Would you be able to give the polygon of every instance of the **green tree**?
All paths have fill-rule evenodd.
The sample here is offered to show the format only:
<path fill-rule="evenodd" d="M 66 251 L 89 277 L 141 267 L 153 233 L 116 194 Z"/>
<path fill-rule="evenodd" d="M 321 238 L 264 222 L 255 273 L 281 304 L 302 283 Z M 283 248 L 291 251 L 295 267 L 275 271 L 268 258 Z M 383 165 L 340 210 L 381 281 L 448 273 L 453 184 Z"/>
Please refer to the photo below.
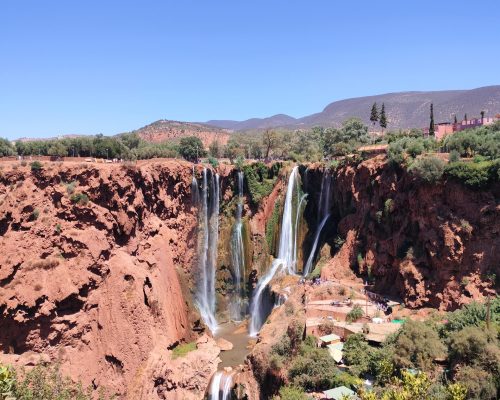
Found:
<path fill-rule="evenodd" d="M 189 161 L 196 161 L 200 157 L 204 157 L 206 154 L 201 139 L 195 136 L 181 138 L 179 146 L 179 152 L 182 157 Z"/>
<path fill-rule="evenodd" d="M 63 157 L 68 155 L 68 149 L 63 143 L 59 141 L 56 141 L 48 148 L 47 153 L 50 156 L 56 156 Z"/>
<path fill-rule="evenodd" d="M 343 122 L 342 127 L 340 131 L 340 135 L 339 139 L 343 142 L 359 142 L 364 143 L 368 141 L 368 127 L 358 118 L 351 118 Z"/>
<path fill-rule="evenodd" d="M 141 142 L 141 140 L 138 134 L 134 132 L 130 132 L 130 133 L 121 134 L 120 139 L 127 148 L 131 150 L 131 149 L 138 148 Z"/>
<path fill-rule="evenodd" d="M 215 158 L 220 158 L 221 154 L 221 150 L 220 147 L 219 142 L 216 138 L 216 140 L 212 141 L 209 147 L 209 155 Z"/>
<path fill-rule="evenodd" d="M 8 156 L 12 156 L 15 155 L 15 151 L 13 146 L 12 146 L 11 142 L 6 139 L 2 138 L 0 138 L 0 157 Z"/>
<path fill-rule="evenodd" d="M 379 116 L 376 102 L 374 102 L 372 106 L 370 117 L 370 120 L 372 123 L 374 127 L 379 118 Z"/>
<path fill-rule="evenodd" d="M 485 111 L 481 111 L 480 113 L 481 117 L 481 124 L 483 124 L 485 113 Z"/>
<path fill-rule="evenodd" d="M 344 359 L 351 369 L 352 373 L 359 376 L 368 373 L 370 370 L 370 366 L 373 349 L 365 339 L 363 334 L 360 333 L 349 336 L 346 340 L 343 349 L 343 355 Z"/>
<path fill-rule="evenodd" d="M 302 388 L 290 386 L 283 386 L 279 391 L 279 395 L 273 397 L 273 400 L 308 400 L 309 398 L 306 394 Z"/>
<path fill-rule="evenodd" d="M 437 157 L 433 156 L 426 156 L 416 160 L 410 167 L 409 170 L 413 173 L 421 178 L 425 181 L 431 183 L 438 181 L 442 176 L 445 169 L 445 165 L 444 161 Z"/>
<path fill-rule="evenodd" d="M 435 128 L 434 116 L 433 103 L 431 103 L 430 108 L 430 117 L 429 134 L 430 136 L 434 136 Z"/>
<path fill-rule="evenodd" d="M 383 102 L 382 105 L 380 115 L 379 123 L 381 128 L 384 129 L 387 127 L 387 122 L 385 110 L 385 105 Z"/>
<path fill-rule="evenodd" d="M 497 388 L 500 389 L 500 348 L 495 332 L 478 328 L 474 326 L 470 326 L 450 335 L 449 342 L 449 360 L 454 370 L 459 370 L 465 366 L 472 367 L 477 370 L 482 370 L 495 378 Z"/>
<path fill-rule="evenodd" d="M 416 321 L 407 321 L 399 333 L 395 342 L 394 362 L 398 368 L 418 368 L 424 371 L 432 370 L 432 364 L 434 359 L 446 356 L 446 348 L 440 340 L 437 332 L 432 328 L 424 323 Z"/>
<path fill-rule="evenodd" d="M 278 136 L 276 132 L 272 130 L 268 129 L 267 129 L 263 132 L 262 136 L 262 140 L 265 150 L 265 158 L 268 159 L 272 150 L 277 146 L 278 140 Z"/>

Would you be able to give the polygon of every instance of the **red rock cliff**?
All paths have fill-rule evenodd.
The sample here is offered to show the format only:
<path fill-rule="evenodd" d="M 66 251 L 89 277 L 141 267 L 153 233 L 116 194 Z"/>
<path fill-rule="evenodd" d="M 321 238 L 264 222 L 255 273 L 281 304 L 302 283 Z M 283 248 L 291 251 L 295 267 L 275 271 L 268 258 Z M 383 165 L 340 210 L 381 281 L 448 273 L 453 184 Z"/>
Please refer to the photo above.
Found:
<path fill-rule="evenodd" d="M 334 248 L 334 239 L 337 235 L 345 242 L 321 274 L 326 278 L 342 275 L 346 268 L 362 274 L 366 278 L 369 273 L 375 278 L 375 289 L 383 293 L 391 293 L 400 297 L 411 307 L 431 306 L 449 310 L 494 291 L 490 277 L 499 276 L 500 257 L 497 250 L 500 245 L 500 213 L 499 198 L 500 188 L 496 185 L 483 190 L 472 190 L 457 182 L 447 181 L 431 184 L 420 181 L 406 171 L 392 168 L 385 161 L 384 155 L 354 165 L 338 168 L 334 173 L 333 196 L 333 216 L 330 220 L 333 230 L 329 240 Z M 314 171 L 314 179 L 320 179 L 320 171 Z"/>
<path fill-rule="evenodd" d="M 46 163 L 41 171 L 32 172 L 28 166 L 4 165 L 0 177 L 0 313 L 0 360 L 28 366 L 35 353 L 43 354 L 45 359 L 60 361 L 65 373 L 95 387 L 105 386 L 123 397 L 133 387 L 146 385 L 145 369 L 160 369 L 159 365 L 150 366 L 160 345 L 162 352 L 179 341 L 193 339 L 190 297 L 186 283 L 195 248 L 196 213 L 191 212 L 190 198 L 191 168 L 186 162 L 163 161 L 143 163 L 135 166 L 69 164 Z"/>

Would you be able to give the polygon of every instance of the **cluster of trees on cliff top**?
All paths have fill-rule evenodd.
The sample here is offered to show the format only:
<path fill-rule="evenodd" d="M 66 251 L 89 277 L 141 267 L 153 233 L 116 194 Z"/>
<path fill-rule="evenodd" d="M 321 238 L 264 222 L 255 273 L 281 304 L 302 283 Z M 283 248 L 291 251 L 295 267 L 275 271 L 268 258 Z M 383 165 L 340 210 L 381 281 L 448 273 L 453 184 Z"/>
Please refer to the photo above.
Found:
<path fill-rule="evenodd" d="M 414 131 L 405 135 L 401 134 L 390 134 L 386 136 L 389 143 L 388 152 L 389 161 L 395 166 L 405 168 L 425 181 L 433 183 L 440 180 L 443 176 L 460 181 L 471 187 L 479 188 L 500 180 L 500 122 L 489 126 L 484 126 L 469 130 L 461 131 L 445 137 L 440 143 L 431 138 L 424 138 Z M 435 153 L 441 151 L 449 153 L 448 162 Z"/>
<path fill-rule="evenodd" d="M 391 336 L 379 347 L 371 346 L 362 333 L 348 336 L 343 348 L 343 358 L 348 367 L 344 372 L 339 369 L 326 350 L 317 348 L 315 338 L 309 336 L 302 340 L 303 328 L 301 324 L 291 323 L 286 332 L 272 348 L 267 361 L 255 370 L 258 376 L 280 376 L 284 383 L 275 400 L 307 399 L 306 393 L 321 391 L 342 385 L 356 391 L 362 400 L 457 400 L 474 399 L 487 400 L 496 399 L 500 392 L 500 298 L 496 297 L 489 305 L 473 303 L 447 315 L 431 314 L 425 322 L 407 320 L 399 332 Z M 368 391 L 363 384 L 366 378 L 373 382 L 372 388 Z"/>
<path fill-rule="evenodd" d="M 233 160 L 239 157 L 256 159 L 269 158 L 294 159 L 308 161 L 320 160 L 328 156 L 343 155 L 351 153 L 361 144 L 369 142 L 368 129 L 359 119 L 348 119 L 340 129 L 332 128 L 314 128 L 310 130 L 298 131 L 280 131 L 270 130 L 257 134 L 234 134 L 224 147 L 216 141 L 210 145 L 208 153 L 215 158 L 225 157 Z M 172 141 L 160 143 L 153 143 L 142 140 L 135 132 L 109 137 L 102 135 L 49 140 L 18 141 L 13 144 L 5 139 L 0 139 L 0 156 L 26 155 L 95 157 L 103 158 L 144 159 L 158 157 L 183 157 L 189 160 L 207 156 L 207 152 L 200 139 L 194 136 L 182 138 L 178 141 Z"/>
<path fill-rule="evenodd" d="M 58 140 L 20 141 L 13 143 L 0 138 L 0 156 L 24 155 L 73 156 L 107 158 L 120 158 L 126 160 L 146 159 L 158 157 L 174 158 L 181 157 L 191 161 L 208 156 L 212 160 L 224 157 L 231 161 L 247 159 L 273 159 L 292 160 L 300 162 L 311 161 L 320 161 L 355 154 L 363 144 L 371 143 L 388 143 L 388 158 L 394 166 L 404 167 L 424 180 L 430 182 L 437 181 L 444 175 L 460 180 L 471 186 L 480 187 L 499 179 L 500 169 L 500 122 L 491 125 L 458 132 L 439 141 L 432 137 L 424 137 L 422 131 L 418 129 L 403 131 L 389 131 L 382 137 L 370 138 L 367 127 L 358 119 L 352 118 L 345 121 L 341 128 L 326 128 L 318 127 L 306 130 L 289 131 L 285 130 L 267 130 L 259 133 L 233 134 L 225 146 L 216 141 L 210 144 L 208 151 L 198 137 L 185 137 L 173 142 L 153 143 L 142 140 L 135 132 L 109 137 L 100 135 L 86 137 L 66 138 Z M 435 153 L 450 152 L 450 157 L 448 165 Z"/>

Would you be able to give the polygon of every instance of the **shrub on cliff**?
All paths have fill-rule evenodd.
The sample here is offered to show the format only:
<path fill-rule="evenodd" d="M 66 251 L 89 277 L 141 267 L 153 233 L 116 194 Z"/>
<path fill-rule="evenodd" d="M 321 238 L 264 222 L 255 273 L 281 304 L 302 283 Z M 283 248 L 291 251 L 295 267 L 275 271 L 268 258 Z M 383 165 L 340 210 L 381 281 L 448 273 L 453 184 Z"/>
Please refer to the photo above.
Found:
<path fill-rule="evenodd" d="M 264 164 L 258 161 L 258 163 L 247 165 L 242 165 L 241 169 L 243 170 L 248 190 L 252 201 L 255 205 L 259 204 L 261 200 L 269 195 L 272 191 L 276 182 L 278 172 L 281 166 L 280 164 L 274 164 L 270 169 Z"/>
<path fill-rule="evenodd" d="M 478 188 L 486 186 L 490 181 L 499 180 L 498 171 L 498 162 L 484 161 L 479 163 L 461 162 L 450 163 L 445 169 L 446 175 L 461 182 L 470 187 Z"/>
<path fill-rule="evenodd" d="M 442 176 L 445 169 L 445 164 L 441 159 L 434 156 L 427 156 L 422 158 L 418 159 L 410 166 L 409 170 L 413 173 L 418 176 L 425 181 L 431 183 L 435 182 L 441 179 Z"/>
<path fill-rule="evenodd" d="M 42 163 L 38 161 L 34 161 L 30 164 L 31 170 L 33 172 L 41 170 L 43 167 Z"/>
<path fill-rule="evenodd" d="M 75 204 L 79 204 L 84 205 L 88 204 L 89 200 L 89 198 L 86 194 L 82 193 L 74 193 L 70 198 L 71 202 Z"/>

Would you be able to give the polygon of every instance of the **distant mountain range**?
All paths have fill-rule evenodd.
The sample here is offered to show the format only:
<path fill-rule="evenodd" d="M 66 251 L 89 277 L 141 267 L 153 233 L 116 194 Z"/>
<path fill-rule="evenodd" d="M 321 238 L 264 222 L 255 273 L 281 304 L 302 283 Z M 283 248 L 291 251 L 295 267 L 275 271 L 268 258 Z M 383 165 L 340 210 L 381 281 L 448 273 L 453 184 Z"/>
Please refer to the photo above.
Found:
<path fill-rule="evenodd" d="M 467 90 L 431 91 L 424 92 L 420 91 L 392 93 L 341 100 L 329 104 L 321 112 L 300 118 L 294 118 L 284 114 L 280 114 L 265 118 L 254 118 L 243 121 L 221 120 L 209 120 L 206 124 L 235 131 L 256 130 L 271 128 L 309 128 L 315 126 L 340 126 L 345 119 L 352 117 L 357 117 L 363 120 L 365 124 L 370 124 L 369 120 L 371 108 L 375 101 L 380 108 L 384 102 L 388 123 L 388 129 L 411 128 L 415 127 L 419 128 L 428 126 L 430 104 L 434 103 L 434 110 L 435 122 L 453 121 L 455 114 L 460 122 L 466 113 L 468 118 L 479 117 L 482 110 L 487 117 L 500 113 L 500 85 Z"/>

